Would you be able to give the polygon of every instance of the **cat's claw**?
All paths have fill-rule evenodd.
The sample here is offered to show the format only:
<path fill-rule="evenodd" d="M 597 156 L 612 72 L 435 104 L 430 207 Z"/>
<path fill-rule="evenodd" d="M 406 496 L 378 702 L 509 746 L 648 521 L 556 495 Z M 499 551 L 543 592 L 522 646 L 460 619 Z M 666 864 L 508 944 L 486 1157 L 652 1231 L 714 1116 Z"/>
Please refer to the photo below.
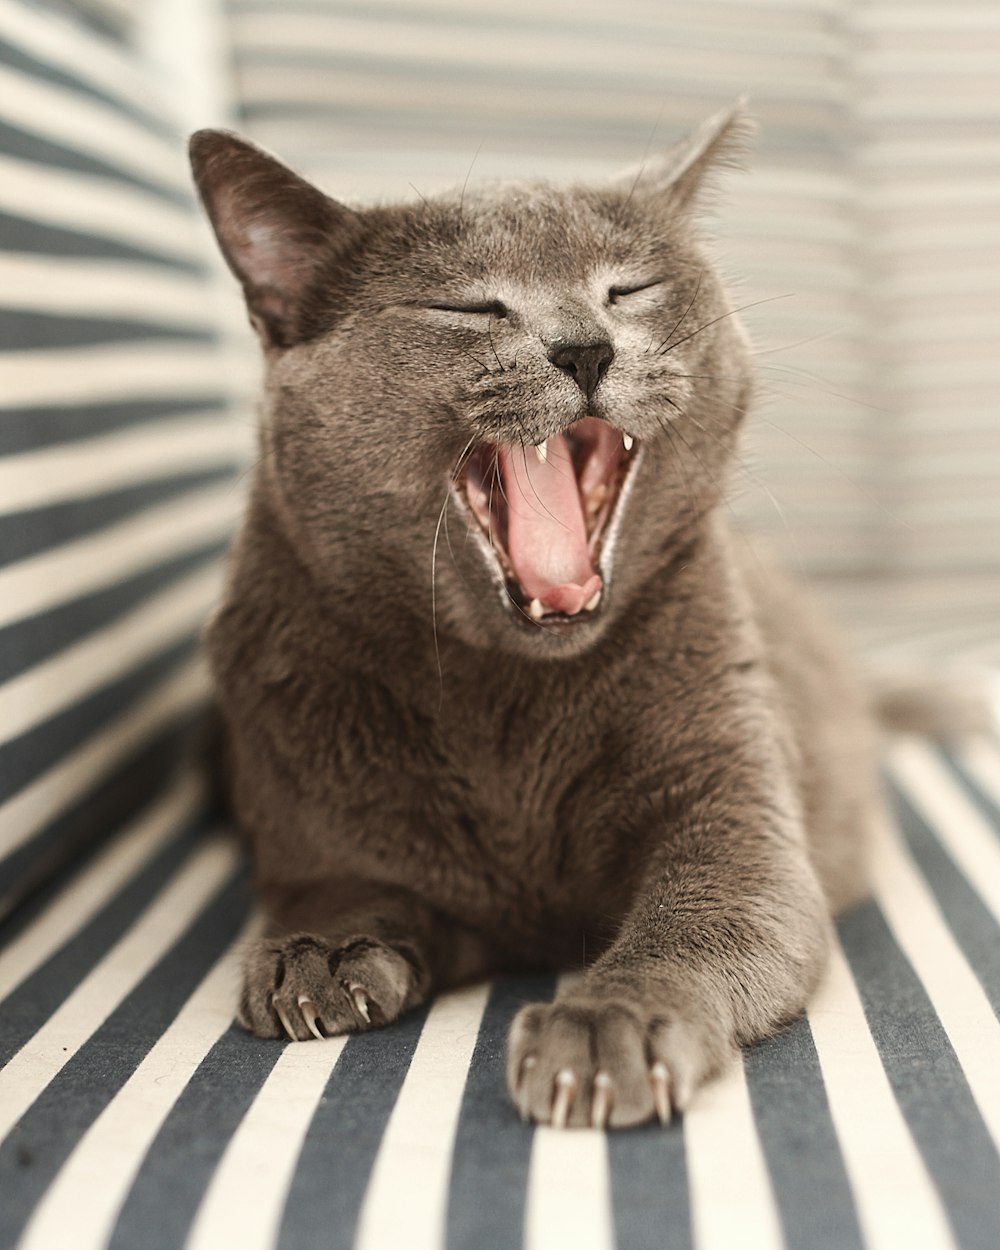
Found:
<path fill-rule="evenodd" d="M 353 983 L 348 986 L 349 993 L 359 1014 L 367 1024 L 371 1024 L 371 1020 L 368 997 L 364 988 L 356 983 Z"/>
<path fill-rule="evenodd" d="M 608 1072 L 598 1071 L 595 1076 L 591 1108 L 591 1126 L 598 1129 L 604 1129 L 607 1125 L 610 1114 L 612 1102 L 612 1082 Z"/>
<path fill-rule="evenodd" d="M 518 1109 L 522 1121 L 526 1123 L 530 1122 L 529 1100 L 526 1077 L 537 1064 L 537 1056 L 529 1053 L 522 1062 L 520 1071 L 517 1101 Z"/>
<path fill-rule="evenodd" d="M 659 1122 L 663 1125 L 669 1124 L 671 1118 L 670 1077 L 666 1064 L 661 1061 L 657 1061 L 651 1066 L 650 1075 L 654 1105 Z"/>
<path fill-rule="evenodd" d="M 314 1004 L 307 995 L 303 994 L 298 996 L 297 1002 L 306 1026 L 315 1038 L 324 1041 L 325 1035 L 318 1026 L 318 1015 Z"/>
<path fill-rule="evenodd" d="M 557 1075 L 555 1080 L 556 1090 L 551 1113 L 551 1127 L 561 1129 L 567 1126 L 569 1114 L 576 1094 L 578 1082 L 576 1075 L 571 1069 L 562 1069 Z"/>
<path fill-rule="evenodd" d="M 277 998 L 272 997 L 271 1004 L 289 1040 L 294 1042 L 298 1040 L 295 1032 L 284 1008 L 281 1002 Z"/>

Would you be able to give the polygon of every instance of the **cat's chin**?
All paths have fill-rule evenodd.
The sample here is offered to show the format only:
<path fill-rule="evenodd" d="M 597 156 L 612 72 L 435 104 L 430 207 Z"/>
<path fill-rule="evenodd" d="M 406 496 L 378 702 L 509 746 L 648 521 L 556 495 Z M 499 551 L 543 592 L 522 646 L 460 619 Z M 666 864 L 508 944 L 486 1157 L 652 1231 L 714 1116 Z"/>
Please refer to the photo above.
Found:
<path fill-rule="evenodd" d="M 643 451 L 634 438 L 600 419 L 587 416 L 538 443 L 482 443 L 467 456 L 453 485 L 454 499 L 467 516 L 468 528 L 501 594 L 500 601 L 514 628 L 559 638 L 592 635 L 606 608 L 618 531 Z"/>

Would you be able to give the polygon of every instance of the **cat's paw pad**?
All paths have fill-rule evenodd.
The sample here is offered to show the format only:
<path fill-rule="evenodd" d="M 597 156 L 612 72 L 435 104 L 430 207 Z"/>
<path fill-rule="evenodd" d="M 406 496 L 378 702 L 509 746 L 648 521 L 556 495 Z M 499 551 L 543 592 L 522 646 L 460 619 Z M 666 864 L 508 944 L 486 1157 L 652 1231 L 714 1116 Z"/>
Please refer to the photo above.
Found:
<path fill-rule="evenodd" d="M 339 944 L 311 934 L 298 934 L 285 937 L 262 939 L 253 945 L 244 964 L 244 987 L 236 1020 L 247 1030 L 261 1037 L 284 1037 L 299 1041 L 364 1030 L 387 1024 L 419 1000 L 421 978 L 413 960 L 378 940 L 359 936 Z"/>
<path fill-rule="evenodd" d="M 652 1016 L 621 998 L 570 1000 L 524 1007 L 514 1019 L 508 1041 L 507 1075 L 509 1091 L 523 1118 L 555 1127 L 626 1127 L 654 1119 L 668 1124 L 673 1110 L 684 1110 L 700 1081 L 721 1065 L 719 1052 L 731 1053 L 730 1048 L 713 1044 L 701 1030 L 681 1020 Z"/>

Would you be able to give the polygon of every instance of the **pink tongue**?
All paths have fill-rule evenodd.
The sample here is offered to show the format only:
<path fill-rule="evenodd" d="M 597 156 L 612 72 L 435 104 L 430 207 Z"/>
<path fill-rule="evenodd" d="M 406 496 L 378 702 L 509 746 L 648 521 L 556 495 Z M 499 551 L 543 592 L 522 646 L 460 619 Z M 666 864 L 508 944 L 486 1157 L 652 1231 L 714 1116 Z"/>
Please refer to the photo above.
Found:
<path fill-rule="evenodd" d="M 546 463 L 539 460 L 534 448 L 500 446 L 498 450 L 508 514 L 507 552 L 521 587 L 530 599 L 538 599 L 546 610 L 574 615 L 582 609 L 602 587 L 601 577 L 594 570 L 587 547 L 586 528 L 577 481 L 566 439 L 560 434 L 548 438 Z"/>

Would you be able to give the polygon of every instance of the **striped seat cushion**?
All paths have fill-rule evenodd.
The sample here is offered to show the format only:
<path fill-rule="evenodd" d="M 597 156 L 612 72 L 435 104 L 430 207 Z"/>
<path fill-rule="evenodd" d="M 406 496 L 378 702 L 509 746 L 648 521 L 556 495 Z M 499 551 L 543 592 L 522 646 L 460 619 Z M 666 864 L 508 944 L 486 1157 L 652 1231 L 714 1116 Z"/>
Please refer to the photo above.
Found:
<path fill-rule="evenodd" d="M 152 73 L 128 43 L 127 6 L 100 0 L 79 10 L 0 0 L 0 916 L 70 855 L 126 818 L 156 790 L 184 752 L 206 687 L 196 657 L 196 633 L 216 593 L 218 560 L 239 507 L 233 484 L 236 449 L 224 348 L 213 306 L 212 252 L 189 186 L 183 140 Z"/>
<path fill-rule="evenodd" d="M 978 738 L 947 754 L 919 739 L 899 738 L 887 752 L 887 773 L 900 825 L 884 831 L 876 847 L 874 899 L 841 920 L 829 975 L 806 1017 L 750 1052 L 722 1081 L 704 1091 L 682 1123 L 615 1133 L 535 1130 L 519 1121 L 503 1090 L 504 1030 L 520 1002 L 553 994 L 552 978 L 501 981 L 448 996 L 381 1032 L 300 1045 L 255 1040 L 230 1025 L 241 945 L 256 926 L 245 868 L 227 837 L 197 838 L 196 795 L 182 782 L 145 811 L 74 878 L 23 917 L 0 960 L 0 1247 L 25 1250 L 229 1250 L 515 1250 L 682 1250 L 986 1250 L 1000 1243 L 1000 745 Z"/>

